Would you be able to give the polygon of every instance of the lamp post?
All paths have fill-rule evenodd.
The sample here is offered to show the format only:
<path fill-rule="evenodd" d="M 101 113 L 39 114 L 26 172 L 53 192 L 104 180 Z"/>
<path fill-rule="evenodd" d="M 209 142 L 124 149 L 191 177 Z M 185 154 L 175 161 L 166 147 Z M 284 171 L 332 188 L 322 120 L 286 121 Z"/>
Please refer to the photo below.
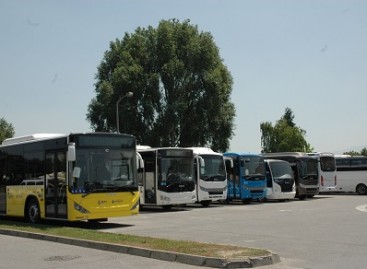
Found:
<path fill-rule="evenodd" d="M 119 103 L 125 98 L 131 98 L 133 96 L 133 92 L 127 92 L 126 94 L 120 97 L 116 103 L 116 121 L 117 133 L 120 133 L 119 128 Z"/>

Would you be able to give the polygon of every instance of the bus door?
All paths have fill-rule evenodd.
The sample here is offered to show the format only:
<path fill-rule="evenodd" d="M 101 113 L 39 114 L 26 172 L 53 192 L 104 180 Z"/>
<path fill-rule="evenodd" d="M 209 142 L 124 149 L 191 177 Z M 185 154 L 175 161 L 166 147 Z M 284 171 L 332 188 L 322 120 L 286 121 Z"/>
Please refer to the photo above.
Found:
<path fill-rule="evenodd" d="M 291 163 L 292 170 L 293 170 L 296 188 L 296 198 L 298 198 L 301 200 L 305 199 L 307 196 L 307 191 L 302 183 L 302 170 L 301 172 L 302 166 L 302 162 L 299 160 L 298 159 L 295 163 Z"/>
<path fill-rule="evenodd" d="M 240 198 L 239 196 L 240 184 L 239 173 L 240 169 L 238 161 L 233 162 L 233 158 L 225 158 L 226 169 L 227 173 L 227 184 L 228 188 L 227 191 L 227 195 L 228 199 L 235 199 Z"/>
<path fill-rule="evenodd" d="M 0 212 L 1 214 L 5 214 L 6 212 L 6 180 L 5 167 L 6 155 L 1 152 L 0 153 Z"/>
<path fill-rule="evenodd" d="M 155 159 L 150 159 L 150 158 L 144 160 L 144 174 L 143 181 L 144 179 L 143 188 L 143 192 L 144 200 L 145 204 L 155 204 L 157 203 L 156 194 L 157 186 L 155 178 L 156 178 L 156 170 L 155 172 L 156 164 Z"/>
<path fill-rule="evenodd" d="M 46 176 L 45 174 L 46 189 L 45 193 L 46 197 L 46 208 L 45 212 L 47 218 L 58 218 L 65 219 L 67 218 L 66 205 L 66 169 L 67 165 L 66 158 L 66 152 L 64 151 L 62 152 L 50 152 L 46 153 Z"/>

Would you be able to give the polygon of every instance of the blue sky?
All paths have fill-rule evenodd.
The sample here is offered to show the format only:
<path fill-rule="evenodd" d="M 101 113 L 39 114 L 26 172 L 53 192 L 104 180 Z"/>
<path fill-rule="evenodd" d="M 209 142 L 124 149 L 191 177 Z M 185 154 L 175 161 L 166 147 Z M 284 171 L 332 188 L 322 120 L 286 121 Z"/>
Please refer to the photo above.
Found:
<path fill-rule="evenodd" d="M 259 152 L 261 148 L 260 122 L 270 121 L 274 124 L 284 113 L 286 107 L 290 107 L 295 115 L 295 123 L 307 132 L 306 139 L 316 151 L 328 151 L 336 153 L 352 148 L 358 150 L 367 145 L 366 133 L 367 97 L 367 1 L 345 0 L 202 0 L 156 0 L 152 1 L 132 0 L 38 1 L 0 0 L 0 35 L 1 39 L 0 62 L 0 116 L 13 125 L 17 136 L 40 132 L 53 133 L 66 133 L 92 130 L 86 118 L 88 104 L 95 95 L 94 86 L 97 69 L 111 41 L 122 38 L 125 32 L 132 33 L 138 27 L 157 26 L 160 20 L 175 18 L 181 21 L 188 19 L 202 31 L 211 33 L 220 51 L 220 55 L 233 77 L 232 101 L 236 106 L 235 135 L 231 141 L 230 150 Z"/>

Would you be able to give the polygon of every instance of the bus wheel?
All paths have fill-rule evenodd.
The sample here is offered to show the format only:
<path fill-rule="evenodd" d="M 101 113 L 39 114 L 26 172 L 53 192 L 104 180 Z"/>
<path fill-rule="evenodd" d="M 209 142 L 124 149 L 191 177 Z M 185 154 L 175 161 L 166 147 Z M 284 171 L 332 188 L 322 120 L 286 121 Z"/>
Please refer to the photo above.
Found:
<path fill-rule="evenodd" d="M 40 220 L 40 208 L 38 202 L 35 198 L 31 198 L 28 202 L 26 207 L 25 216 L 27 222 L 34 223 L 38 223 Z"/>
<path fill-rule="evenodd" d="M 367 194 L 367 189 L 366 185 L 362 184 L 359 184 L 358 186 L 357 184 L 356 191 L 359 195 L 363 195 Z"/>
<path fill-rule="evenodd" d="M 211 204 L 211 200 L 207 200 L 199 202 L 201 203 L 203 207 L 207 207 Z"/>
<path fill-rule="evenodd" d="M 253 199 L 244 199 L 242 200 L 243 204 L 250 204 L 252 200 Z"/>
<path fill-rule="evenodd" d="M 163 205 L 162 208 L 167 211 L 172 209 L 172 205 Z"/>

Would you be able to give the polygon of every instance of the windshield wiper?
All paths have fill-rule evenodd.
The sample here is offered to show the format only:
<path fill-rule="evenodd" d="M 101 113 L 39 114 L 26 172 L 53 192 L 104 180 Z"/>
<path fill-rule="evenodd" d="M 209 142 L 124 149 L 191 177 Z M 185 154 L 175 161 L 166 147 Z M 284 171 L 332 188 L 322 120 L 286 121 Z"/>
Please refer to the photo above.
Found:
<path fill-rule="evenodd" d="M 225 176 L 221 174 L 217 174 L 209 176 L 203 178 L 204 181 L 211 181 L 222 180 L 220 181 L 224 180 Z"/>
<path fill-rule="evenodd" d="M 86 191 L 88 192 L 81 196 L 83 197 L 83 198 L 87 196 L 92 193 L 95 193 L 104 192 L 108 190 L 104 188 L 93 188 L 95 189 L 90 189 Z"/>
<path fill-rule="evenodd" d="M 264 175 L 259 173 L 257 174 L 253 174 L 246 176 L 243 177 L 246 179 L 253 179 L 257 177 L 259 177 L 259 178 L 264 176 Z"/>
<path fill-rule="evenodd" d="M 133 189 L 136 187 L 134 186 L 109 186 L 108 185 L 107 190 L 112 191 L 129 191 L 132 195 L 136 195 L 135 194 Z"/>

